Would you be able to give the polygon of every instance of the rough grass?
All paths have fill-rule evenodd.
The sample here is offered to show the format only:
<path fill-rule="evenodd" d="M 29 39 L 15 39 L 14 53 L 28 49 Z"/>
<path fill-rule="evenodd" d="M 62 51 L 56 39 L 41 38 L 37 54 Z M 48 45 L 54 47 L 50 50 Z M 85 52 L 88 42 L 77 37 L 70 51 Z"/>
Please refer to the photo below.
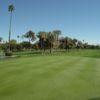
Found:
<path fill-rule="evenodd" d="M 45 56 L 41 56 L 25 57 L 17 58 L 6 60 L 4 60 L 0 61 L 0 100 L 100 100 L 100 59 L 96 58 L 82 57 L 74 56 L 58 55 L 60 56 L 55 55 L 49 56 L 51 55 L 47 55 Z"/>

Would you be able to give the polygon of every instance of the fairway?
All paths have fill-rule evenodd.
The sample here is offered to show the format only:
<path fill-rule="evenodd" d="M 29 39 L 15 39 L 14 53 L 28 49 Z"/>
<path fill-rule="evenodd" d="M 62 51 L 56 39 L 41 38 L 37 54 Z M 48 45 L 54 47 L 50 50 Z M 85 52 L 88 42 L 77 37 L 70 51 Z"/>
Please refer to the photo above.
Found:
<path fill-rule="evenodd" d="M 83 57 L 71 56 L 66 56 L 62 55 L 60 56 L 54 55 L 50 56 L 50 55 L 45 56 L 39 55 L 41 56 L 25 57 L 21 57 L 12 59 L 4 60 L 0 61 L 0 100 L 100 100 L 100 59 L 96 58 Z"/>

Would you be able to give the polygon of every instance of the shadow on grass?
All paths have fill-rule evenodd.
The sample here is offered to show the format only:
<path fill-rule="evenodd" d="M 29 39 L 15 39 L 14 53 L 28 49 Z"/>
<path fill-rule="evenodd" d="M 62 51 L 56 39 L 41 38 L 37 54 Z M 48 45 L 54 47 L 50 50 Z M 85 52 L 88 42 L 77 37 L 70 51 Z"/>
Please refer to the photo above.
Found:
<path fill-rule="evenodd" d="M 94 97 L 96 98 L 91 98 L 87 100 L 100 100 L 100 97 Z"/>

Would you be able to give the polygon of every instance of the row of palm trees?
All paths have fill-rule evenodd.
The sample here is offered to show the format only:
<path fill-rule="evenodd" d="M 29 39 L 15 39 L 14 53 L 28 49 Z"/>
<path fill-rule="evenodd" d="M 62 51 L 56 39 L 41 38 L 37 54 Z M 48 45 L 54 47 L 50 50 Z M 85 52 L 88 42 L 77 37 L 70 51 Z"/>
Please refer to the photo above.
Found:
<path fill-rule="evenodd" d="M 27 38 L 29 40 L 30 48 L 31 49 L 32 49 L 32 45 L 31 42 L 36 40 L 36 38 L 40 39 L 35 43 L 34 42 L 34 47 L 35 45 L 36 49 L 41 49 L 42 52 L 45 52 L 46 49 L 49 49 L 51 54 L 52 48 L 54 48 L 55 50 L 60 49 L 66 49 L 68 51 L 73 48 L 73 49 L 76 48 L 77 49 L 81 48 L 85 48 L 89 45 L 86 43 L 85 44 L 83 39 L 83 41 L 80 41 L 74 38 L 75 39 L 73 39 L 69 37 L 59 37 L 60 34 L 61 36 L 61 31 L 59 30 L 55 30 L 51 32 L 49 32 L 41 31 L 36 34 L 36 33 L 30 30 L 31 31 L 29 31 L 22 35 L 23 38 Z M 18 37 L 19 39 L 19 36 Z"/>
<path fill-rule="evenodd" d="M 36 37 L 40 39 L 39 40 L 41 50 L 44 50 L 44 52 L 46 48 L 50 48 L 50 52 L 51 54 L 51 50 L 54 44 L 55 44 L 57 48 L 59 44 L 59 35 L 61 35 L 61 31 L 59 30 L 55 30 L 51 32 L 46 32 L 42 31 L 38 32 L 38 33 L 36 36 L 35 32 L 34 32 L 30 30 L 30 31 L 27 32 L 21 37 L 29 39 L 29 43 L 31 44 L 31 41 L 35 41 L 36 39 Z M 31 47 L 30 46 L 30 48 L 31 48 Z"/>
<path fill-rule="evenodd" d="M 53 45 L 56 45 L 57 48 L 59 44 L 59 35 L 61 35 L 61 31 L 59 30 L 55 30 L 51 32 L 39 32 L 38 35 L 37 35 L 41 44 L 40 46 L 42 50 L 43 48 L 45 52 L 45 47 L 46 49 L 45 45 L 45 44 L 49 44 L 47 45 L 46 46 L 49 46 L 50 50 L 50 54 L 51 52 L 51 48 L 52 50 Z"/>

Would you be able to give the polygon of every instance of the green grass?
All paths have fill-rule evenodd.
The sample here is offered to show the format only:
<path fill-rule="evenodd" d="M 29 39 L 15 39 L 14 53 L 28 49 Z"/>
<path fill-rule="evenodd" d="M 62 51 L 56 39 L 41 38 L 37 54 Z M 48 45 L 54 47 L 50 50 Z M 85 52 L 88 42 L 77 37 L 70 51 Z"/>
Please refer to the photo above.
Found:
<path fill-rule="evenodd" d="M 90 55 L 96 55 L 97 52 L 96 50 L 94 54 L 93 53 L 91 50 L 92 53 L 89 52 L 87 56 L 89 57 L 80 57 L 83 56 L 83 51 L 78 54 L 82 56 L 78 56 L 78 55 L 75 51 L 72 55 L 71 51 L 69 54 L 66 53 L 62 55 L 43 55 L 27 57 L 22 57 L 4 60 L 0 61 L 0 100 L 100 100 L 100 59 Z M 86 52 L 88 51 L 84 51 L 84 55 Z M 95 58 L 90 58 L 93 57 Z"/>
<path fill-rule="evenodd" d="M 52 50 L 52 54 L 49 53 L 49 50 L 46 50 L 45 53 L 42 54 L 46 55 L 62 55 L 75 56 L 89 57 L 96 58 L 100 58 L 100 50 L 98 49 L 93 49 L 95 50 L 89 49 L 85 49 L 81 50 L 83 49 L 78 50 L 74 49 L 70 49 L 72 50 L 69 50 L 69 52 L 65 50 L 58 50 L 56 51 Z M 32 50 L 34 51 L 26 51 L 18 52 L 14 52 L 13 55 L 22 56 L 40 56 L 42 53 L 41 50 L 35 51 L 37 50 Z"/>

